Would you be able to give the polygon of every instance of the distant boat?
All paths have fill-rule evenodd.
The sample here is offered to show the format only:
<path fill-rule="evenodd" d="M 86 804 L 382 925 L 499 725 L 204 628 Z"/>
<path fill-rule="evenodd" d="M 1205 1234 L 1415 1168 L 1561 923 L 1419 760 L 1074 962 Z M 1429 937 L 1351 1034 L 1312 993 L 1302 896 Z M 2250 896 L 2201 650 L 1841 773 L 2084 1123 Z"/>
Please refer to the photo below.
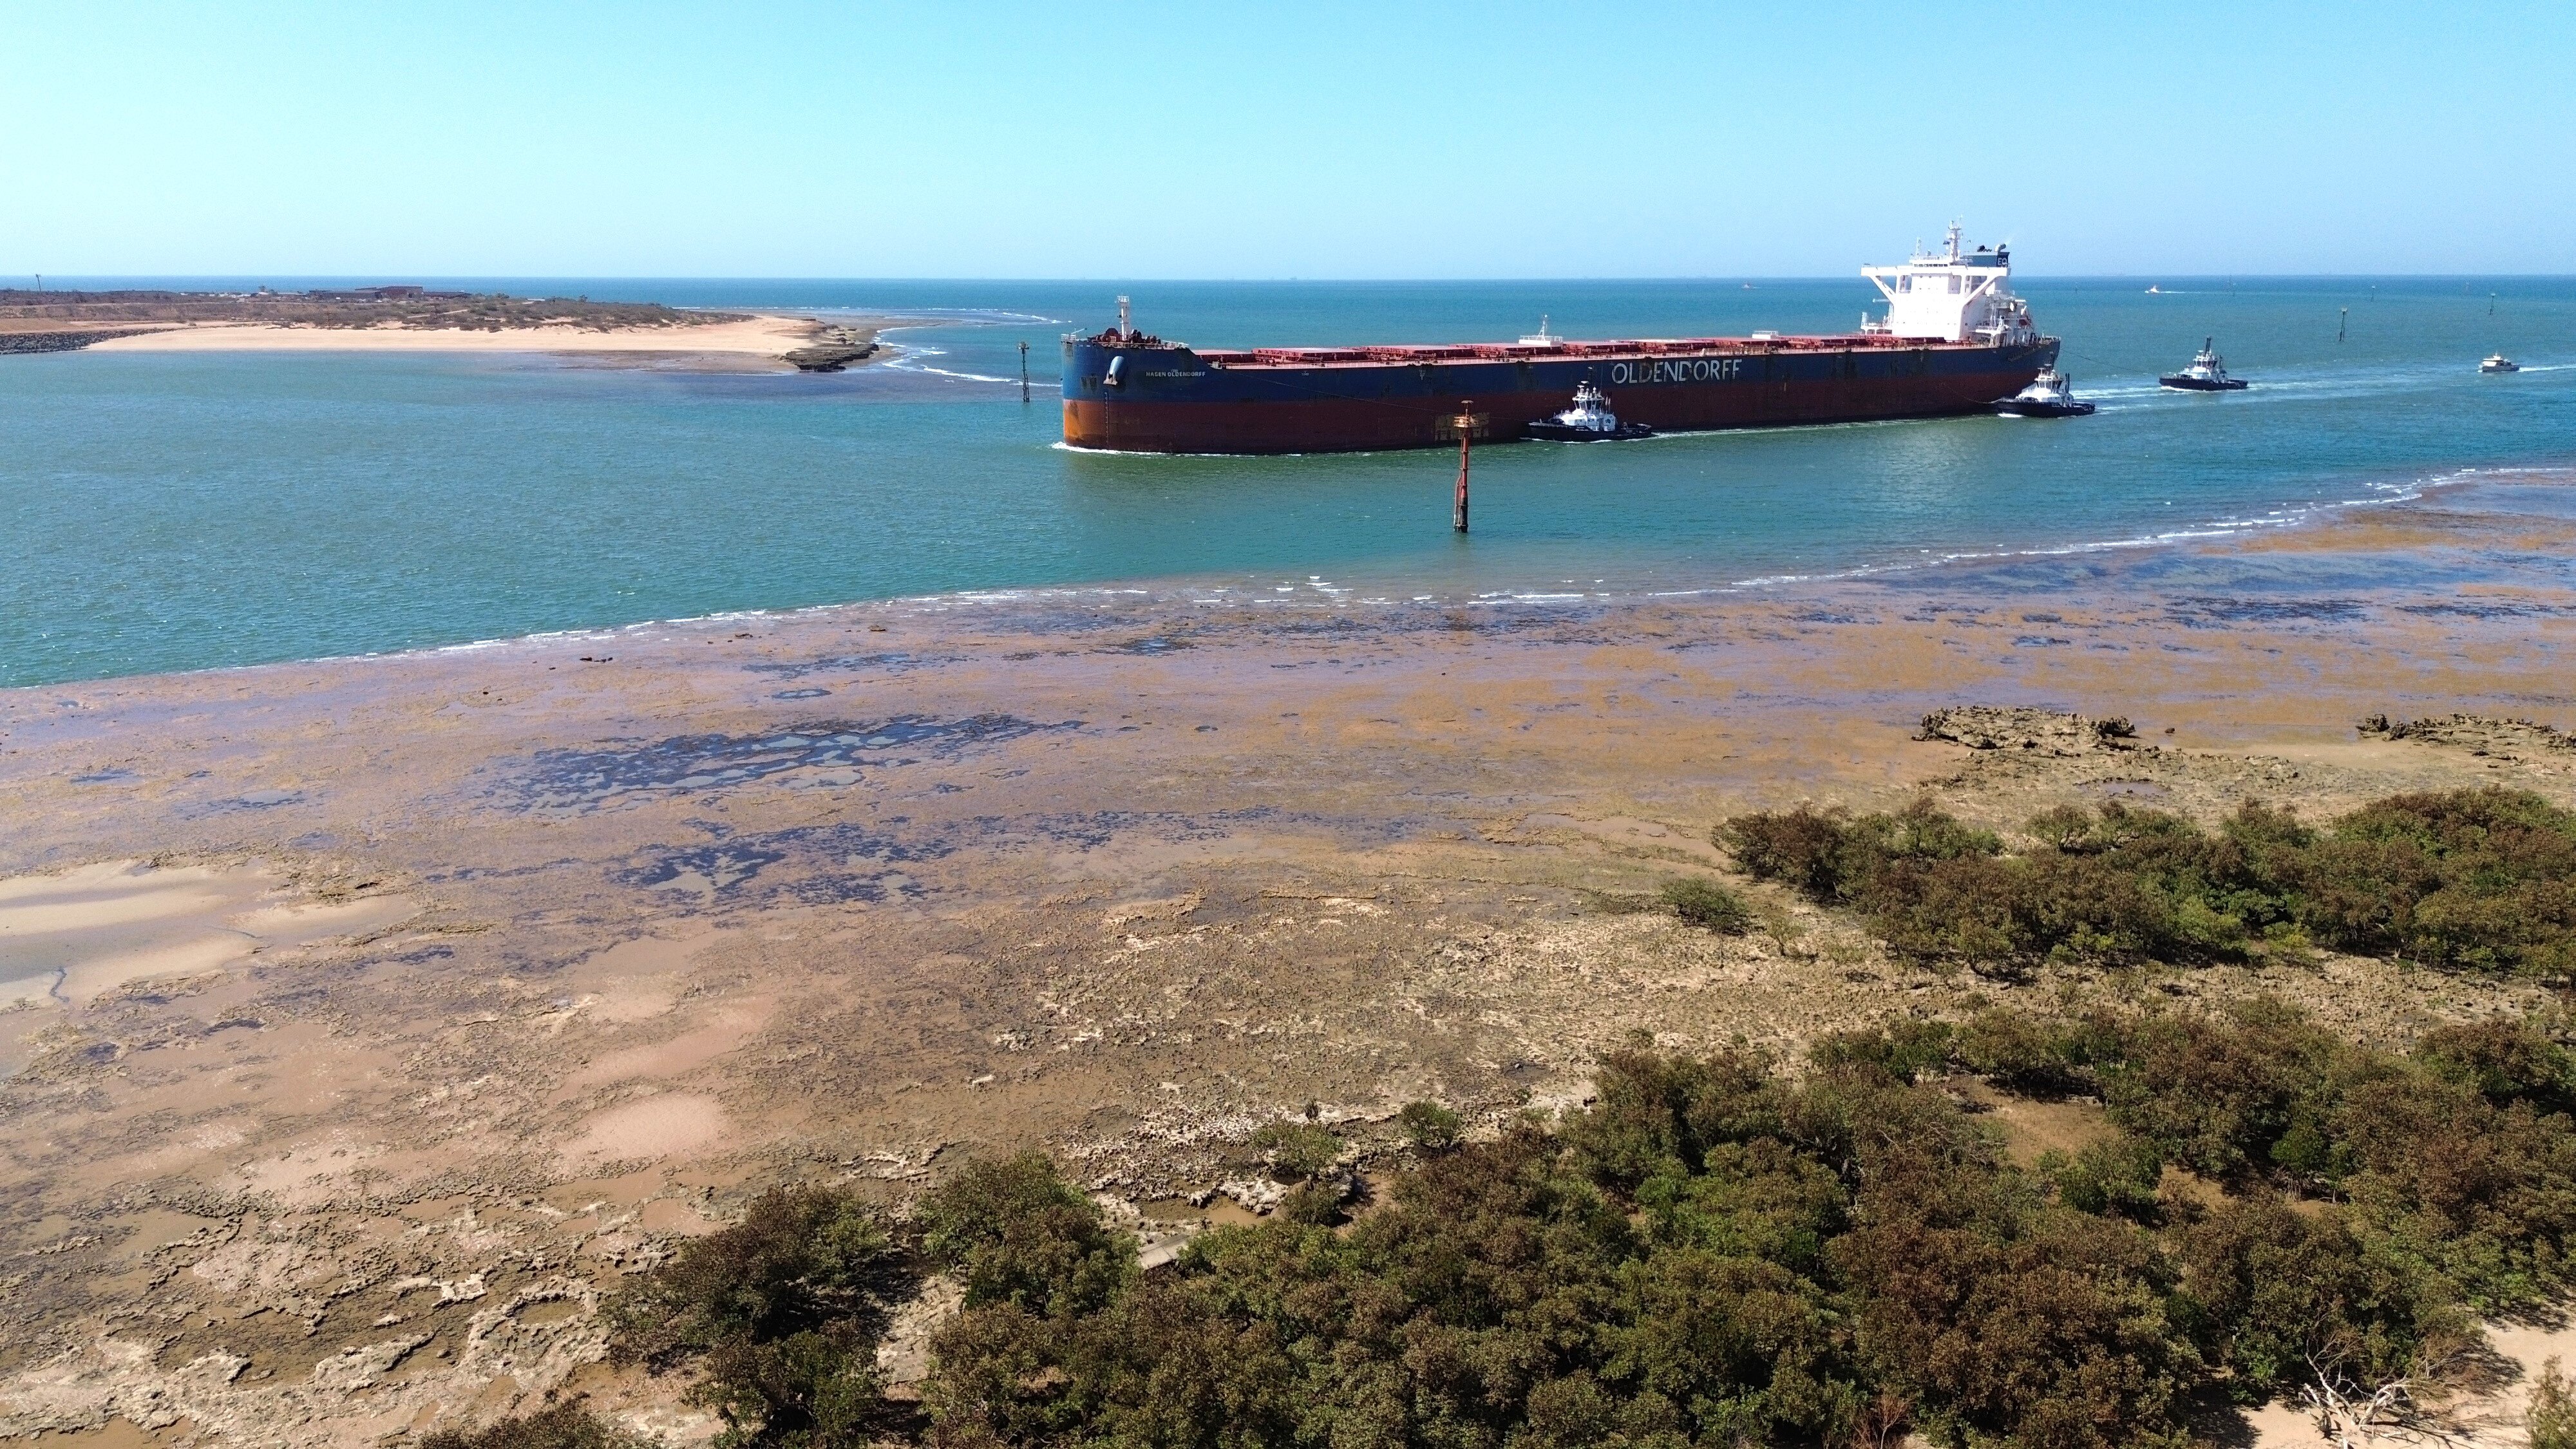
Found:
<path fill-rule="evenodd" d="M 1540 327 L 1536 333 L 1521 335 L 1518 340 L 1520 345 L 1529 346 L 1555 346 L 1561 343 L 1564 339 L 1550 331 L 1548 314 L 1543 314 Z"/>
<path fill-rule="evenodd" d="M 1606 396 L 1587 377 L 1578 387 L 1572 407 L 1548 418 L 1526 424 L 1526 435 L 1534 440 L 1567 442 L 1628 441 L 1653 436 L 1653 429 L 1642 423 L 1621 423 L 1610 410 Z"/>
<path fill-rule="evenodd" d="M 2518 364 L 2499 353 L 2491 355 L 2482 361 L 2479 367 L 2480 372 L 2487 374 L 2512 373 L 2522 370 Z"/>
<path fill-rule="evenodd" d="M 2096 411 L 2096 404 L 2073 398 L 2070 380 L 2052 368 L 2039 373 L 2032 383 L 2013 397 L 1999 401 L 1994 406 L 1998 414 L 2036 418 L 2058 418 L 2090 415 Z"/>
<path fill-rule="evenodd" d="M 2249 383 L 2227 375 L 2221 356 L 2213 350 L 2214 338 L 2205 338 L 2204 346 L 2190 366 L 2180 373 L 2159 376 L 2159 384 L 2165 388 L 2193 391 L 2213 392 L 2245 389 Z"/>
<path fill-rule="evenodd" d="M 2146 289 L 2146 293 L 2150 295 L 2158 295 L 2162 293 L 2160 286 L 2155 285 L 2151 285 Z"/>

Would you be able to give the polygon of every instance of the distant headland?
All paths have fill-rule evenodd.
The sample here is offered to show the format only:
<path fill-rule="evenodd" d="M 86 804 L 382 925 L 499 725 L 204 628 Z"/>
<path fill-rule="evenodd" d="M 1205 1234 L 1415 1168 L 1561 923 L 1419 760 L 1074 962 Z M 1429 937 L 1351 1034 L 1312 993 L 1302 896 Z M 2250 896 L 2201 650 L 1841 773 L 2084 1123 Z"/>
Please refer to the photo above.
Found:
<path fill-rule="evenodd" d="M 417 284 L 301 291 L 198 292 L 167 290 L 79 291 L 0 289 L 0 354 L 99 349 L 125 351 L 537 351 L 704 359 L 721 368 L 833 371 L 883 355 L 875 336 L 886 319 L 870 318 L 828 324 L 810 317 L 675 308 L 664 304 L 437 290 Z"/>

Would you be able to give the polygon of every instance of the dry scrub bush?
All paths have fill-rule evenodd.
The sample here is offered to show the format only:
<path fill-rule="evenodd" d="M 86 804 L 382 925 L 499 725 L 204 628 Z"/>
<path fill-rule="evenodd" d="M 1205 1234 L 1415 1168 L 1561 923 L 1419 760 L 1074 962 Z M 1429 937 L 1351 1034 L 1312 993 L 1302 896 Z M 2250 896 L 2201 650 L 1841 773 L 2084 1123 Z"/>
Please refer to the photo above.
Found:
<path fill-rule="evenodd" d="M 424 1435 L 418 1449 L 649 1449 L 649 1440 L 617 1429 L 576 1403 L 568 1402 L 551 1405 L 526 1415 L 505 1418 L 477 1431 L 442 1429 Z"/>
<path fill-rule="evenodd" d="M 1174 1264 L 1042 1312 L 988 1299 L 943 1334 L 930 1399 L 936 1442 L 951 1445 L 1224 1445 L 1398 1443 L 1493 1446 L 1847 1442 L 1913 1431 L 1934 1442 L 2046 1447 L 2185 1443 L 2185 1402 L 2213 1386 L 2254 1401 L 2298 1387 L 2318 1363 L 2355 1378 L 2399 1375 L 2465 1330 L 2459 1285 L 2363 1204 L 2294 1212 L 2259 1174 L 2216 1211 L 2156 1196 L 2163 1148 L 2129 1134 L 2027 1174 L 2004 1160 L 1990 1131 L 1916 1074 L 1957 1066 L 1950 1033 L 1916 1025 L 1828 1042 L 1795 1079 L 1755 1056 L 1678 1057 L 1631 1049 L 1604 1061 L 1595 1105 L 1547 1133 L 1524 1122 L 1498 1142 L 1460 1146 L 1392 1179 L 1385 1206 L 1340 1231 L 1287 1218 L 1206 1234 Z M 2311 1060 L 2300 1024 L 2284 1019 L 2220 1023 L 2232 1060 L 2290 1056 L 2272 1076 L 2442 1082 L 2430 1067 L 2393 1058 Z M 2128 1063 L 2156 1033 L 2145 1025 L 2032 1023 L 2008 1033 L 1999 1019 L 1983 1035 L 2080 1044 L 2079 1085 Z M 2163 1117 L 2214 1141 L 2229 1133 L 2162 1102 Z"/>
<path fill-rule="evenodd" d="M 672 1260 L 637 1279 L 608 1304 L 612 1361 L 663 1370 L 691 1364 L 700 1372 L 689 1399 L 716 1410 L 726 1426 L 720 1445 L 811 1448 L 863 1442 L 890 1417 L 875 1373 L 874 1354 L 889 1305 L 910 1295 L 914 1283 L 907 1260 L 875 1211 L 846 1193 L 817 1186 L 775 1189 L 754 1200 L 742 1223 L 683 1245 Z"/>
<path fill-rule="evenodd" d="M 1698 878 L 1681 878 L 1666 882 L 1660 889 L 1659 898 L 1685 924 L 1720 934 L 1741 934 L 1753 924 L 1754 913 L 1740 895 L 1718 883 Z"/>
<path fill-rule="evenodd" d="M 2040 849 L 2003 856 L 1999 842 L 1920 801 L 1893 815 L 1800 810 L 1737 816 L 1716 833 L 1748 873 L 1789 885 L 1818 903 L 1853 906 L 1901 958 L 2004 972 L 2051 960 L 2115 963 L 2221 961 L 2266 952 L 2295 956 L 2310 942 L 2440 967 L 2561 978 L 2576 972 L 2576 817 L 2529 793 L 2488 789 L 2389 797 L 2312 831 L 2286 812 L 2250 802 L 2213 835 L 2174 815 L 2111 804 L 2053 809 L 2030 823 Z"/>
<path fill-rule="evenodd" d="M 1440 1152 L 1455 1147 L 1463 1136 L 1465 1121 L 1460 1114 L 1435 1102 L 1424 1100 L 1409 1103 L 1398 1112 L 1397 1122 L 1407 1140 L 1416 1148 L 1425 1152 Z"/>
<path fill-rule="evenodd" d="M 952 1449 L 1248 1449 L 1268 1445 L 1415 1444 L 1481 1449 L 1924 1442 L 2013 1449 L 2186 1444 L 2186 1406 L 2213 1392 L 2251 1403 L 2316 1389 L 2422 1380 L 2473 1340 L 2478 1316 L 2546 1303 L 2576 1286 L 2576 1125 L 2565 1112 L 2570 1053 L 2538 1023 L 2499 1021 L 2437 1030 L 2406 1056 L 2345 1044 L 2275 1002 L 2217 1014 L 2044 1019 L 1991 1010 L 1958 1027 L 1915 1021 L 1825 1039 L 1796 1072 L 1757 1054 L 1661 1055 L 1643 1041 L 1604 1058 L 1591 1107 L 1428 1154 L 1357 1221 L 1337 1225 L 1338 1195 L 1311 1182 L 1263 1224 L 1212 1230 L 1152 1272 L 1136 1268 L 1136 1244 L 1040 1155 L 968 1165 L 919 1205 L 921 1250 L 967 1285 L 962 1313 L 937 1333 L 923 1398 L 929 1442 Z M 742 1226 L 698 1242 L 620 1302 L 621 1355 L 698 1361 L 739 1445 L 839 1446 L 900 1430 L 865 1372 L 880 1274 L 899 1256 L 880 1224 L 847 1200 L 809 1191 L 765 1197 Z M 2025 1171 L 1937 1076 L 1971 1070 L 2009 1089 L 2101 1096 L 2114 1135 Z M 2214 1200 L 2160 1190 L 2169 1163 L 2225 1188 Z M 2535 1399 L 2534 1430 L 2572 1418 L 2562 1394 Z M 1330 1133 L 1282 1122 L 1277 1147 Z"/>
<path fill-rule="evenodd" d="M 2525 1419 L 2525 1430 L 2528 1449 L 2576 1449 L 2576 1394 L 2572 1394 L 2555 1356 L 2545 1362 L 2531 1392 Z"/>
<path fill-rule="evenodd" d="M 1282 1179 L 1293 1182 L 1307 1182 L 1329 1171 L 1338 1161 L 1344 1146 L 1340 1137 L 1327 1128 L 1309 1122 L 1273 1121 L 1255 1130 L 1249 1145 L 1263 1154 L 1268 1165 Z"/>

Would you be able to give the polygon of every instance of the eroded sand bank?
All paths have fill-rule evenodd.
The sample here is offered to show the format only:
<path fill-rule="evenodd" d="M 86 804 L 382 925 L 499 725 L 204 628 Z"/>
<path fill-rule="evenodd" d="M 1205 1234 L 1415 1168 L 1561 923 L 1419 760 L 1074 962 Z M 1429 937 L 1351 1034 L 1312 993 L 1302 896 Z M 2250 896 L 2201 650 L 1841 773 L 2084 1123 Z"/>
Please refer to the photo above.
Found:
<path fill-rule="evenodd" d="M 1241 1175 L 1228 1153 L 1256 1121 L 1306 1105 L 1365 1139 L 1404 1100 L 1435 1095 L 1486 1117 L 1581 1097 L 1595 1053 L 1640 1027 L 1679 1047 L 1746 1038 L 1791 1049 L 1823 1029 L 1987 995 L 2140 989 L 2190 1000 L 2279 991 L 2358 1036 L 2388 1039 L 2518 999 L 2513 988 L 2338 958 L 2309 973 L 2213 967 L 2143 981 L 1959 981 L 1893 963 L 1849 926 L 1767 893 L 1764 931 L 1719 939 L 1596 903 L 1717 862 L 1707 829 L 1737 809 L 1811 799 L 1877 806 L 1922 793 L 2004 828 L 2057 801 L 2125 798 L 2208 817 L 2259 796 L 2321 814 L 2395 789 L 2506 781 L 2576 804 L 2576 754 L 2539 728 L 2480 725 L 2399 740 L 2356 736 L 2358 718 L 2473 712 L 2576 726 L 2576 532 L 2563 483 L 2502 478 L 2250 544 L 2031 560 L 1681 603 L 1364 610 L 1346 605 L 1211 608 L 1109 595 L 875 606 L 390 658 L 50 687 L 0 694 L 0 901 L 138 899 L 260 880 L 265 910 L 400 898 L 402 914 L 163 972 L 106 971 L 92 993 L 27 992 L 0 1019 L 0 1247 L 13 1282 L 0 1317 L 0 1434 L 128 1420 L 170 1437 L 222 1426 L 232 1442 L 351 1444 L 572 1386 L 662 1428 L 707 1427 L 657 1389 L 607 1375 L 590 1306 L 617 1274 L 787 1177 L 862 1181 L 899 1195 L 963 1154 L 1042 1144 L 1120 1201 L 1165 1209 Z M 2130 717 L 2134 748 L 2032 723 L 1994 750 L 1913 737 L 1926 710 L 1969 701 Z M 106 916 L 56 917 L 51 949 L 115 954 Z"/>

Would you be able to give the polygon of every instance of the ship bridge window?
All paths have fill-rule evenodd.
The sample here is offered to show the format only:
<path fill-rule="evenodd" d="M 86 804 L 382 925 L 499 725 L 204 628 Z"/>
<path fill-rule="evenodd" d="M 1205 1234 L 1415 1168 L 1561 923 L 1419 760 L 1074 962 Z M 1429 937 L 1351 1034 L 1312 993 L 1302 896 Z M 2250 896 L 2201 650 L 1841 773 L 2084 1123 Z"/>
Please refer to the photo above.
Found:
<path fill-rule="evenodd" d="M 1955 296 L 1961 289 L 1961 278 L 1954 274 L 1948 278 L 1948 291 Z"/>

